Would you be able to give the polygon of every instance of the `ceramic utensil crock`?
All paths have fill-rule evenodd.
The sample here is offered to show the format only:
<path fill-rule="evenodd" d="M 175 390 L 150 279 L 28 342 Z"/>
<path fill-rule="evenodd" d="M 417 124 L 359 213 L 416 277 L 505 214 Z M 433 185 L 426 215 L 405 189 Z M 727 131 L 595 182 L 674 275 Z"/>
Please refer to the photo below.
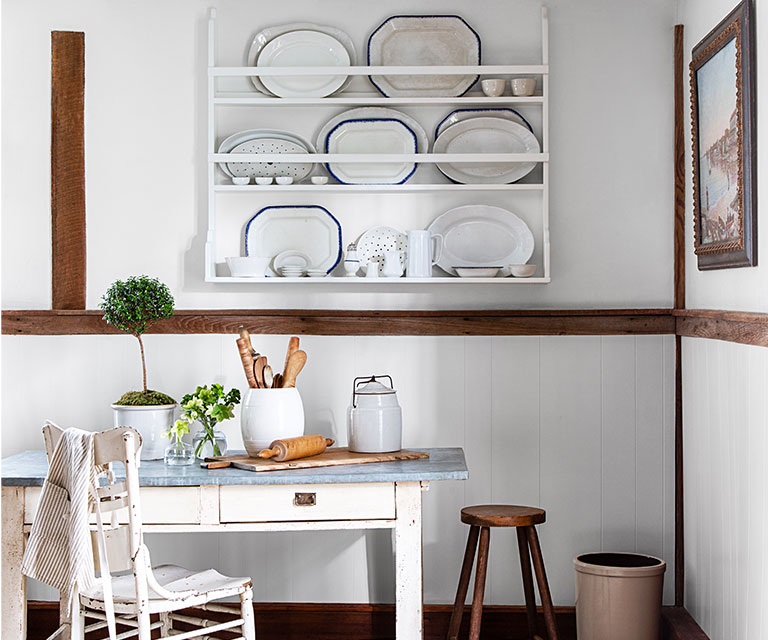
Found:
<path fill-rule="evenodd" d="M 383 376 L 358 377 L 354 379 L 353 386 L 352 403 L 348 410 L 348 446 L 350 451 L 362 453 L 386 453 L 400 450 L 402 442 L 402 412 L 398 402 L 395 390 L 390 376 Z M 377 381 L 377 379 L 388 379 L 389 387 Z"/>
<path fill-rule="evenodd" d="M 275 389 L 248 389 L 244 396 L 241 415 L 241 433 L 246 450 L 251 457 L 256 457 L 261 450 L 268 448 L 274 440 L 302 436 L 304 432 L 304 416 L 303 403 L 296 387 Z"/>

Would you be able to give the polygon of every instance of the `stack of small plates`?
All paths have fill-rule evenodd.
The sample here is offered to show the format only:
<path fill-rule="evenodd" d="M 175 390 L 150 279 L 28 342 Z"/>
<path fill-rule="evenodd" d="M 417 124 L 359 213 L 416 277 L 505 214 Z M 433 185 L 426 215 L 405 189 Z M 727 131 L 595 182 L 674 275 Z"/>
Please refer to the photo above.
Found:
<path fill-rule="evenodd" d="M 511 109 L 463 109 L 452 112 L 436 128 L 433 153 L 540 153 L 540 146 L 529 123 L 517 112 Z M 535 168 L 536 162 L 510 162 L 508 163 L 436 163 L 439 170 L 451 180 L 464 184 L 507 184 L 521 179 Z"/>
<path fill-rule="evenodd" d="M 297 267 L 282 267 L 280 270 L 282 277 L 302 277 L 306 271 L 303 268 Z"/>
<path fill-rule="evenodd" d="M 307 275 L 312 278 L 319 277 L 325 277 L 327 276 L 327 272 L 325 270 L 321 269 L 308 269 L 307 271 Z"/>
<path fill-rule="evenodd" d="M 291 67 L 302 66 L 344 67 L 356 64 L 356 54 L 353 42 L 346 33 L 333 27 L 311 23 L 292 23 L 264 29 L 254 36 L 247 58 L 247 66 L 268 67 Z M 256 89 L 264 93 L 282 97 L 325 97 L 343 89 L 349 82 L 348 75 L 341 74 L 330 76 L 280 76 L 270 75 L 250 77 Z"/>

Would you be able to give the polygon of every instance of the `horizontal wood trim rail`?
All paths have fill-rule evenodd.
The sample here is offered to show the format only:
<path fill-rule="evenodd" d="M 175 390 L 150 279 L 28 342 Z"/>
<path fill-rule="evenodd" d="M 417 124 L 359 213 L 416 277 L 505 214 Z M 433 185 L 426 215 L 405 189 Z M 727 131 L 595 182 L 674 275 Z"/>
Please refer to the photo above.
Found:
<path fill-rule="evenodd" d="M 468 310 L 422 311 L 378 310 L 374 311 L 310 310 L 178 310 L 173 316 L 150 327 L 148 333 L 167 334 L 235 334 L 242 325 L 255 334 L 291 334 L 348 336 L 363 335 L 454 336 L 469 335 L 479 336 L 498 335 L 605 335 L 674 334 L 675 322 L 670 309 L 604 309 L 600 310 Z M 76 311 L 60 310 L 7 310 L 2 312 L 2 332 L 6 335 L 79 335 L 120 333 L 102 320 L 102 313 L 97 310 Z"/>
<path fill-rule="evenodd" d="M 676 335 L 687 337 L 713 339 L 757 346 L 768 346 L 768 314 L 759 313 L 695 309 L 683 309 L 672 312 L 676 319 Z"/>
<path fill-rule="evenodd" d="M 348 640 L 381 640 L 394 637 L 394 605 L 388 604 L 254 603 L 258 640 L 323 640 L 327 639 Z M 486 606 L 483 611 L 482 630 L 484 639 L 491 640 L 526 637 L 527 627 L 525 608 L 521 606 Z M 683 607 L 662 607 L 662 640 L 710 640 Z M 45 640 L 58 626 L 58 602 L 30 601 L 28 605 L 28 640 Z M 424 610 L 424 640 L 443 640 L 446 636 L 452 605 L 425 605 Z M 574 607 L 555 607 L 561 640 L 575 640 L 576 635 Z M 469 611 L 466 607 L 459 638 L 467 638 Z M 543 621 L 539 610 L 540 628 L 543 629 Z"/>

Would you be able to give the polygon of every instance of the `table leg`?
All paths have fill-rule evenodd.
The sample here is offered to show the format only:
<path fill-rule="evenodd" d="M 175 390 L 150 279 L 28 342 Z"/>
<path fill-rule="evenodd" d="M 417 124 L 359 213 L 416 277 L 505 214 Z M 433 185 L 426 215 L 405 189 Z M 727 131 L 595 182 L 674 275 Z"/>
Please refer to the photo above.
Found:
<path fill-rule="evenodd" d="M 26 639 L 26 579 L 21 572 L 21 566 L 24 549 L 24 534 L 23 530 L 24 512 L 24 487 L 2 487 L 2 531 L 3 551 L 2 574 L 2 638 L 9 640 L 17 639 L 22 640 Z"/>
<path fill-rule="evenodd" d="M 422 547 L 421 482 L 397 482 L 395 486 L 396 512 L 395 537 L 396 601 L 396 640 L 423 640 L 423 594 Z"/>

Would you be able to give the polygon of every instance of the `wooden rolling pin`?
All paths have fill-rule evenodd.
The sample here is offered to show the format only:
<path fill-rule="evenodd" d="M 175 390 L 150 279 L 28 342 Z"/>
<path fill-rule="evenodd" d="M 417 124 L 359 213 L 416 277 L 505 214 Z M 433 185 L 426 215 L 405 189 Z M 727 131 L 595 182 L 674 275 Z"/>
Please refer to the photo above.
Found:
<path fill-rule="evenodd" d="M 334 444 L 334 439 L 325 438 L 321 433 L 299 437 L 280 439 L 272 442 L 269 449 L 262 450 L 258 455 L 259 458 L 271 458 L 276 461 L 280 462 L 313 456 L 323 453 L 327 447 Z"/>
<path fill-rule="evenodd" d="M 238 338 L 236 341 L 247 381 L 250 388 L 259 388 L 256 377 L 254 374 L 254 362 L 251 348 L 249 342 L 242 338 Z"/>

